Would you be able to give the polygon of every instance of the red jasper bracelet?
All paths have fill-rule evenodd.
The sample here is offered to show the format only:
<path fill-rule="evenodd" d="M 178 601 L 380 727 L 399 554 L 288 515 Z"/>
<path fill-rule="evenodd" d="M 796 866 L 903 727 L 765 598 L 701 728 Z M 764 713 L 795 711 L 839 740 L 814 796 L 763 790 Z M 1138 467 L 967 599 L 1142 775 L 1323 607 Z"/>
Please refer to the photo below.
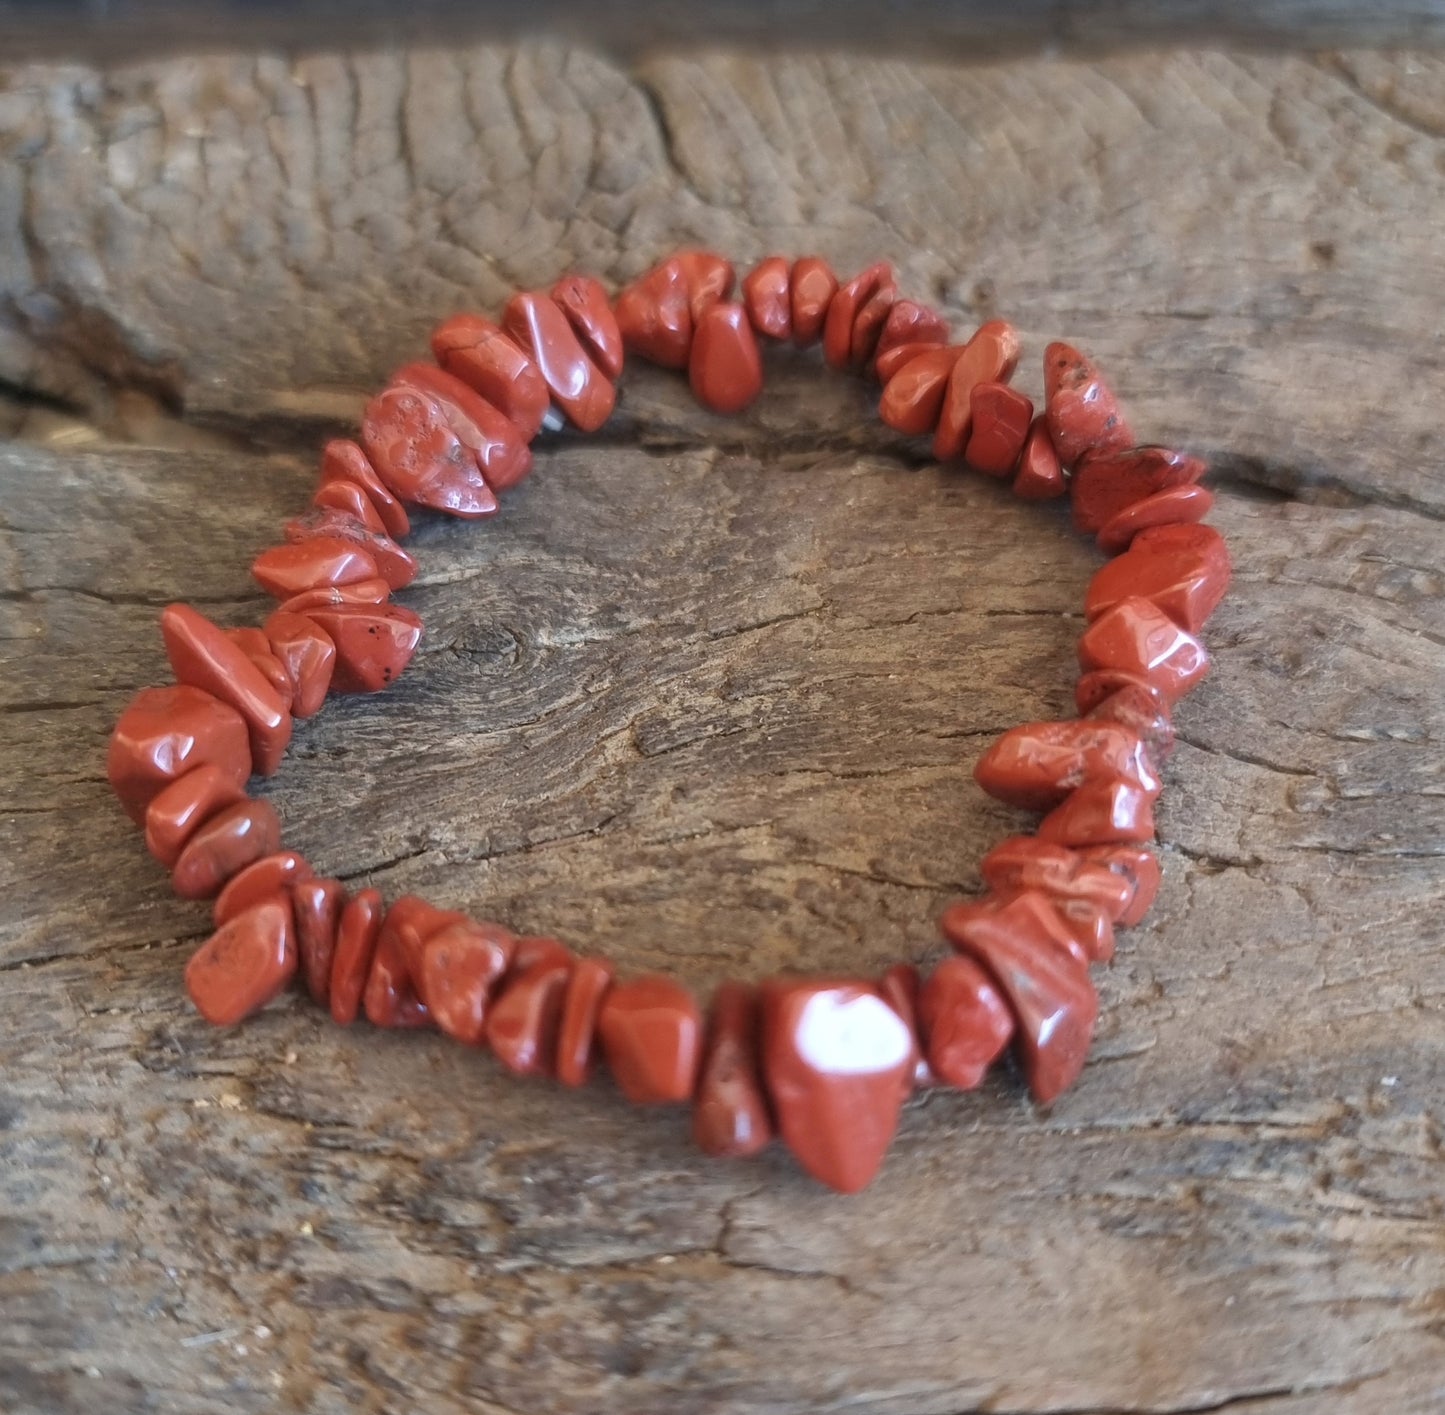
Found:
<path fill-rule="evenodd" d="M 259 629 L 223 630 L 183 603 L 166 608 L 160 625 L 176 684 L 139 692 L 113 730 L 108 779 L 183 898 L 214 898 L 215 932 L 186 965 L 185 985 L 199 1012 L 213 1024 L 236 1024 L 274 998 L 297 976 L 338 1023 L 436 1027 L 469 1046 L 486 1045 L 508 1069 L 582 1085 L 599 1050 L 622 1092 L 635 1103 L 692 1102 L 695 1140 L 710 1155 L 752 1155 L 778 1133 L 811 1175 L 843 1192 L 863 1188 L 880 1167 L 906 1097 L 919 1084 L 973 1088 L 1010 1044 L 1035 1099 L 1047 1104 L 1079 1076 L 1097 1017 L 1089 966 L 1112 957 L 1115 927 L 1139 923 L 1159 887 L 1152 811 L 1173 737 L 1170 709 L 1208 670 L 1199 632 L 1227 587 L 1231 563 L 1220 535 L 1200 522 L 1212 503 L 1198 459 L 1136 441 L 1091 360 L 1059 342 L 1045 350 L 1043 413 L 1009 383 L 1019 356 L 1014 328 L 992 320 L 955 345 L 940 314 L 898 295 L 892 268 L 878 263 L 842 286 L 823 260 L 767 258 L 744 278 L 736 300 L 734 267 L 713 253 L 686 250 L 657 265 L 610 302 L 597 280 L 569 275 L 547 292 L 514 295 L 497 323 L 463 314 L 432 334 L 435 363 L 410 363 L 366 406 L 359 440 L 327 444 L 311 509 L 253 562 L 253 575 L 280 604 Z M 375 888 L 349 894 L 281 845 L 276 811 L 244 790 L 249 776 L 277 771 L 297 719 L 317 713 L 328 693 L 377 692 L 401 674 L 423 633 L 420 618 L 391 599 L 417 572 L 403 541 L 415 507 L 476 519 L 497 514 L 499 495 L 531 470 L 530 441 L 559 415 L 588 432 L 610 416 L 625 351 L 687 373 L 698 400 L 718 413 L 741 411 L 763 387 L 758 338 L 821 345 L 828 365 L 877 377 L 882 420 L 905 436 L 931 436 L 934 454 L 1003 479 L 1026 501 L 1070 496 L 1074 523 L 1112 557 L 1088 585 L 1076 718 L 1014 727 L 985 752 L 974 775 L 993 797 L 1043 815 L 1035 835 L 1007 838 L 981 861 L 987 896 L 949 907 L 939 923 L 954 952 L 925 979 L 904 963 L 877 979 L 788 975 L 718 987 L 706 1018 L 689 989 L 661 975 L 616 980 L 609 964 L 406 895 L 388 906 Z"/>

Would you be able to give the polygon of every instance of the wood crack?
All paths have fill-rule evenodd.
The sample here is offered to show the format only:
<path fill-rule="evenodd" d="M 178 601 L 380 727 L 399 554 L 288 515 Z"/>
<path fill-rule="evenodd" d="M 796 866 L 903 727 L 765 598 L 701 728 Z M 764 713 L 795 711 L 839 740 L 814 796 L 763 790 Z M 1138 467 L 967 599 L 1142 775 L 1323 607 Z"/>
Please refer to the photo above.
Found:
<path fill-rule="evenodd" d="M 1313 504 L 1361 508 L 1375 506 L 1401 511 L 1435 522 L 1445 520 L 1445 506 L 1386 486 L 1364 482 L 1344 472 L 1319 466 L 1310 467 L 1228 451 L 1214 453 L 1206 484 L 1217 489 L 1240 485 L 1276 493 L 1283 498 Z"/>
<path fill-rule="evenodd" d="M 1275 1406 L 1335 1390 L 1345 1391 L 1357 1388 L 1362 1382 L 1353 1380 L 1341 1383 L 1298 1385 L 1266 1385 L 1240 1391 L 1221 1398 L 1183 1404 L 1111 1404 L 1057 1407 L 1050 1405 L 1046 1415 L 1212 1415 L 1246 1406 Z M 1008 1407 L 986 1402 L 961 1409 L 953 1415 L 1043 1415 L 1037 1407 Z"/>

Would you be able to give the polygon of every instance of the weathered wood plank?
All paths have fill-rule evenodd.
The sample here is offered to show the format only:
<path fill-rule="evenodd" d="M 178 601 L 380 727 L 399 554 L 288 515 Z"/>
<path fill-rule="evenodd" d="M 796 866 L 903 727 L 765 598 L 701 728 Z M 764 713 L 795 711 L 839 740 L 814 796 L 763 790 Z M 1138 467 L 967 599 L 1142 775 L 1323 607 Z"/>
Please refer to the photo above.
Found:
<path fill-rule="evenodd" d="M 1191 441 L 1259 480 L 1442 510 L 1438 319 L 1445 292 L 1441 234 L 1444 59 L 1423 55 L 1400 63 L 1365 54 L 1279 59 L 1196 53 L 963 68 L 841 59 L 660 58 L 631 74 L 580 52 L 543 47 L 288 60 L 245 56 L 101 73 L 75 68 L 16 70 L 0 93 L 0 263 L 8 296 L 0 327 L 0 378 L 98 408 L 121 382 L 164 391 L 194 418 L 292 441 L 349 412 L 356 396 L 420 346 L 437 310 L 497 303 L 512 287 L 548 280 L 567 262 L 626 277 L 679 239 L 710 239 L 741 258 L 813 245 L 849 267 L 886 253 L 899 261 L 911 289 L 943 299 L 959 324 L 1004 311 L 1032 335 L 1078 334 L 1121 371 L 1142 424 Z"/>
<path fill-rule="evenodd" d="M 538 49 L 397 59 L 217 60 L 99 76 L 72 69 L 13 74 L 0 104 L 0 379 L 125 427 L 138 389 L 245 440 L 224 450 L 0 448 L 0 1409 L 663 1412 L 1239 1411 L 1424 1414 L 1445 1400 L 1441 856 L 1445 551 L 1434 391 L 1440 146 L 1436 60 L 1162 58 L 954 69 L 834 60 L 657 59 L 635 75 L 583 55 Z M 846 263 L 889 249 L 964 319 L 1018 309 L 1030 335 L 1081 327 L 1113 364 L 1142 428 L 1226 454 L 1218 523 L 1235 551 L 1239 587 L 1209 627 L 1216 672 L 1184 706 L 1161 819 L 1163 894 L 1102 977 L 1102 1034 L 1080 1087 L 1042 1115 L 1002 1076 L 977 1095 L 917 1100 L 879 1184 L 850 1202 L 816 1191 L 779 1154 L 738 1166 L 702 1163 L 679 1115 L 632 1114 L 604 1082 L 582 1097 L 518 1083 L 435 1037 L 337 1030 L 297 999 L 232 1034 L 201 1026 L 177 986 L 204 912 L 174 900 L 100 779 L 104 736 L 128 693 L 162 674 L 157 609 L 185 597 L 238 624 L 263 612 L 245 565 L 306 495 L 313 435 L 353 417 L 361 389 L 417 346 L 431 317 L 578 259 L 617 277 L 676 239 L 707 237 L 740 254 L 819 241 Z M 933 466 L 868 426 L 867 394 L 782 361 L 760 406 L 737 425 L 698 415 L 675 378 L 639 370 L 606 438 L 553 444 L 497 524 L 421 526 L 423 653 L 391 693 L 327 707 L 266 791 L 318 867 L 465 906 L 698 981 L 792 963 L 855 970 L 931 955 L 937 909 L 976 884 L 979 853 L 1026 817 L 984 800 L 968 772 L 988 736 L 1018 719 L 1066 710 L 1080 593 L 1094 559 L 1057 514 Z"/>
<path fill-rule="evenodd" d="M 1108 973 L 1099 1054 L 1079 1090 L 1039 1121 L 1009 1085 L 916 1106 L 882 1184 L 854 1207 L 818 1196 L 779 1159 L 717 1170 L 690 1154 L 680 1122 L 511 1083 L 437 1040 L 339 1034 L 299 1002 L 230 1037 L 189 1016 L 175 979 L 200 911 L 174 902 L 95 776 L 103 734 L 125 694 L 160 671 L 154 607 L 174 595 L 200 599 L 237 623 L 255 614 L 243 565 L 302 485 L 302 469 L 279 459 L 246 461 L 244 502 L 209 495 L 236 460 L 149 453 L 49 456 L 18 449 L 0 463 L 13 587 L 8 634 L 35 636 L 8 688 L 17 762 L 7 786 L 3 950 L 11 965 L 6 1031 L 25 1064 L 13 1090 L 4 1184 L 17 1266 L 5 1302 L 29 1321 L 4 1356 L 30 1366 L 37 1339 L 73 1341 L 32 1376 L 82 1410 L 90 1387 L 63 1374 L 93 1363 L 139 1390 L 171 1382 L 179 1408 L 264 1408 L 273 1374 L 320 1410 L 398 1382 L 445 1410 L 470 1387 L 521 1410 L 790 1408 L 805 1388 L 822 1409 L 869 1388 L 868 1410 L 944 1411 L 978 1403 L 1158 1408 L 1288 1388 L 1371 1391 L 1427 1392 L 1432 1293 L 1440 1283 L 1438 1008 L 1445 984 L 1438 913 L 1439 795 L 1440 556 L 1436 526 L 1407 512 L 1338 510 L 1228 498 L 1221 514 L 1245 587 L 1216 617 L 1217 677 L 1186 706 L 1163 825 L 1167 882 L 1161 907 Z M 610 448 L 556 452 L 494 527 L 427 526 L 418 535 L 426 573 L 412 596 L 433 627 L 418 668 L 386 699 L 334 707 L 300 731 L 295 761 L 271 788 L 293 839 L 323 866 L 590 942 L 633 966 L 679 966 L 697 980 L 794 961 L 855 969 L 931 949 L 930 920 L 1013 818 L 970 787 L 966 768 L 988 733 L 1015 718 L 1062 709 L 1086 553 L 1051 515 L 1022 516 L 990 487 L 868 456 L 778 463 Z M 1058 1348 L 1041 1366 L 1016 1364 L 1017 1322 L 1045 1290 Z M 84 1135 L 97 1151 L 76 1175 L 54 1174 Z M 167 1316 L 143 1341 L 129 1316 L 153 1303 Z M 88 1346 L 90 1332 L 125 1335 L 124 1358 Z M 207 1330 L 232 1334 L 206 1347 L 176 1345 Z M 95 1273 L 134 1298 L 97 1297 Z"/>

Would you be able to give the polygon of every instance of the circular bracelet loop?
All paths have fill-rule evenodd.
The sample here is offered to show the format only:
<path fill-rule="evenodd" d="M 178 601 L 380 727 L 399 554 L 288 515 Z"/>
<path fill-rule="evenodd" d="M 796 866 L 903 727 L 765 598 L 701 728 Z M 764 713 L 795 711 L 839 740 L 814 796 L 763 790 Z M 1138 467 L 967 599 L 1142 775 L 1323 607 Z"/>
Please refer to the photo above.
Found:
<path fill-rule="evenodd" d="M 622 1093 L 634 1103 L 692 1103 L 695 1141 L 710 1155 L 753 1155 L 779 1134 L 809 1174 L 840 1191 L 860 1190 L 880 1168 L 906 1097 L 918 1085 L 972 1088 L 1010 1047 L 1035 1100 L 1048 1104 L 1080 1075 L 1095 1027 L 1098 1000 L 1088 969 L 1112 958 L 1116 928 L 1139 923 L 1159 887 L 1153 811 L 1173 737 L 1171 709 L 1209 669 L 1200 631 L 1227 588 L 1232 568 L 1221 536 L 1201 521 L 1212 503 L 1198 458 L 1136 441 L 1107 384 L 1086 355 L 1059 342 L 1044 351 L 1042 412 L 1010 382 L 1020 355 L 1016 330 L 996 319 L 954 344 L 942 315 L 898 294 L 893 268 L 879 262 L 842 284 L 822 259 L 767 257 L 737 284 L 733 265 L 715 253 L 688 249 L 658 264 L 612 299 L 594 278 L 568 274 L 549 291 L 515 294 L 496 321 L 458 314 L 433 332 L 433 361 L 406 364 L 366 406 L 358 439 L 327 443 L 311 508 L 252 564 L 253 577 L 280 603 L 259 628 L 223 630 L 187 604 L 169 605 L 160 626 L 175 685 L 143 689 L 123 712 L 109 743 L 108 779 L 182 897 L 214 900 L 215 932 L 188 962 L 184 985 L 202 1016 L 219 1026 L 240 1023 L 296 980 L 341 1024 L 438 1028 L 466 1045 L 487 1047 L 509 1070 L 582 1086 L 600 1053 Z M 931 437 L 933 456 L 1006 480 L 1023 501 L 1070 497 L 1073 523 L 1110 557 L 1087 586 L 1075 718 L 1024 724 L 1004 733 L 977 762 L 975 779 L 989 795 L 1042 816 L 1035 833 L 1002 840 L 980 864 L 987 894 L 947 908 L 939 927 L 954 951 L 925 978 L 905 963 L 875 979 L 786 975 L 718 986 L 705 1015 L 689 988 L 662 975 L 616 978 L 609 963 L 407 895 L 387 904 L 375 888 L 349 893 L 282 845 L 276 810 L 245 792 L 249 777 L 277 771 L 297 720 L 318 712 L 329 693 L 378 692 L 402 674 L 424 631 L 419 616 L 393 599 L 418 570 L 402 543 L 415 509 L 486 519 L 532 467 L 531 441 L 547 426 L 597 430 L 612 413 L 625 352 L 686 373 L 698 401 L 719 414 L 741 412 L 763 389 L 759 338 L 821 347 L 829 366 L 878 380 L 882 421 L 905 437 Z"/>

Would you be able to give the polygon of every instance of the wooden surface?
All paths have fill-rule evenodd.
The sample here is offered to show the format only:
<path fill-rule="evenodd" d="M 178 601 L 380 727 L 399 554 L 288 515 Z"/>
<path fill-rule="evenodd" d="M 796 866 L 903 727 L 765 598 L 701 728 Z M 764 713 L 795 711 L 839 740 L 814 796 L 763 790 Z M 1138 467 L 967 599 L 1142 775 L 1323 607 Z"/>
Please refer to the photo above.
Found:
<path fill-rule="evenodd" d="M 0 382 L 7 388 L 0 482 L 0 1410 L 19 1411 L 835 1412 L 922 1415 L 992 1412 L 1431 1412 L 1445 1404 L 1445 944 L 1441 308 L 1445 306 L 1445 63 L 1425 54 L 1262 58 L 1192 53 L 955 69 L 852 59 L 654 58 L 633 69 L 544 47 L 387 57 L 178 61 L 101 75 L 75 66 L 13 70 L 0 86 Z M 178 987 L 204 911 L 176 901 L 103 786 L 104 739 L 127 695 L 163 674 L 156 611 L 182 597 L 235 624 L 262 614 L 246 563 L 305 498 L 316 445 L 443 315 L 578 264 L 621 280 L 675 242 L 705 238 L 744 261 L 775 248 L 898 261 L 910 291 L 945 302 L 958 327 L 1007 312 L 1029 336 L 1028 392 L 1044 337 L 1074 334 L 1101 356 L 1143 430 L 1213 457 L 1237 587 L 1209 627 L 1215 674 L 1183 707 L 1161 815 L 1161 902 L 1101 977 L 1103 1023 L 1081 1085 L 1043 1114 L 1005 1074 L 976 1094 L 920 1097 L 877 1184 L 853 1200 L 820 1192 L 778 1151 L 747 1165 L 703 1162 L 680 1114 L 635 1114 L 602 1082 L 585 1095 L 518 1083 L 436 1037 L 338 1030 L 298 999 L 231 1033 L 199 1024 Z M 1054 509 L 1022 508 L 982 480 L 939 470 L 870 423 L 868 393 L 784 358 L 762 403 L 737 423 L 702 416 L 673 377 L 639 370 L 606 436 L 555 441 L 497 523 L 419 529 L 424 652 L 396 690 L 313 719 L 268 793 L 317 867 L 397 893 L 408 889 L 698 982 L 790 965 L 858 970 L 935 955 L 931 919 L 977 879 L 981 851 L 1026 819 L 981 797 L 969 768 L 990 735 L 1022 718 L 1066 712 L 1081 593 L 1095 559 Z"/>
<path fill-rule="evenodd" d="M 438 46 L 562 35 L 622 59 L 653 52 L 746 46 L 770 53 L 781 47 L 815 51 L 827 47 L 960 60 L 1060 49 L 1079 54 L 1170 43 L 1220 44 L 1299 49 L 1346 45 L 1398 46 L 1438 44 L 1445 38 L 1445 5 L 1439 0 L 1084 0 L 891 0 L 884 8 L 869 0 L 710 0 L 702 7 L 661 0 L 628 0 L 624 5 L 599 5 L 583 0 L 530 0 L 525 6 L 494 0 L 338 0 L 289 0 L 284 6 L 247 0 L 0 0 L 0 31 L 14 60 L 63 57 L 116 61 L 239 46 L 323 52 L 335 48 L 340 34 L 351 48 L 428 43 Z"/>

